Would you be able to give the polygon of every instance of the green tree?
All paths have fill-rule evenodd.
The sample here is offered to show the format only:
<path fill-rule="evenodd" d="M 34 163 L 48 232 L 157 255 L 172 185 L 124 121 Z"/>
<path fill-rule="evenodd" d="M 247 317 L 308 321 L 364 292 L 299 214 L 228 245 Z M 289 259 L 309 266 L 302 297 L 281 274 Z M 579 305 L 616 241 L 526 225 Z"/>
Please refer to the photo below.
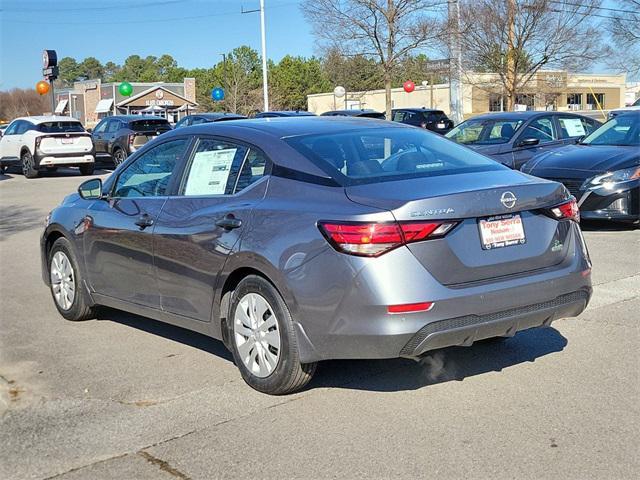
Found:
<path fill-rule="evenodd" d="M 307 94 L 320 93 L 331 89 L 331 84 L 323 72 L 320 60 L 314 57 L 308 59 L 299 56 L 295 57 L 287 55 L 277 64 L 269 67 L 269 73 L 270 102 L 273 109 L 293 110 L 298 109 L 303 110 L 307 108 Z"/>
<path fill-rule="evenodd" d="M 103 79 L 105 82 L 109 82 L 114 81 L 121 69 L 121 67 L 113 62 L 111 60 L 104 64 Z"/>
<path fill-rule="evenodd" d="M 363 91 L 379 89 L 383 87 L 382 71 L 375 61 L 363 55 L 346 56 L 336 49 L 330 49 L 325 57 L 323 61 L 323 71 L 331 86 L 342 86 L 348 91 Z"/>
<path fill-rule="evenodd" d="M 91 79 L 102 79 L 104 74 L 104 68 L 99 60 L 94 57 L 87 57 L 78 65 L 79 71 L 79 77 L 84 80 Z"/>
<path fill-rule="evenodd" d="M 59 82 L 60 86 L 67 87 L 72 86 L 74 82 L 78 80 L 80 76 L 80 70 L 79 66 L 77 62 L 74 58 L 68 57 L 64 57 L 58 62 L 59 72 Z"/>

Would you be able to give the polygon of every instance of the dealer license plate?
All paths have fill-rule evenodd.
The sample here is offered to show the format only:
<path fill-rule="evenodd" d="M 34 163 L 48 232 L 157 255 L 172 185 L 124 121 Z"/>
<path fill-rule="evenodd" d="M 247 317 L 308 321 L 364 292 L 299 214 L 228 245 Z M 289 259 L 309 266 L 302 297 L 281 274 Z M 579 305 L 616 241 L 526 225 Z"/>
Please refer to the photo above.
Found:
<path fill-rule="evenodd" d="M 74 139 L 72 138 L 62 138 L 61 140 L 62 144 L 72 144 L 74 143 Z"/>
<path fill-rule="evenodd" d="M 479 226 L 482 244 L 482 248 L 486 250 L 514 245 L 524 244 L 526 240 L 521 217 L 518 213 L 510 215 L 504 215 L 491 217 L 479 220 Z"/>

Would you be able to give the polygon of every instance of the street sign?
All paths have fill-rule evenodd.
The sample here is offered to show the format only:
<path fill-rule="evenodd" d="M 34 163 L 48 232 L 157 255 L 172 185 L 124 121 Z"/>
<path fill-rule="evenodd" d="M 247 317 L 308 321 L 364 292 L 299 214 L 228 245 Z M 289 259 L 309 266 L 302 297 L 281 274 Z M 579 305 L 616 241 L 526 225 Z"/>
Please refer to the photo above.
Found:
<path fill-rule="evenodd" d="M 44 77 L 50 79 L 55 79 L 58 77 L 59 71 L 59 67 L 55 66 L 53 67 L 43 68 L 42 72 L 43 76 Z"/>
<path fill-rule="evenodd" d="M 450 64 L 450 59 L 440 59 L 436 60 L 430 60 L 426 62 L 425 70 L 429 73 L 440 73 L 440 74 L 449 72 Z"/>
<path fill-rule="evenodd" d="M 55 50 L 44 50 L 42 55 L 43 63 L 43 68 L 46 69 L 51 67 L 55 67 L 57 64 L 57 54 Z"/>

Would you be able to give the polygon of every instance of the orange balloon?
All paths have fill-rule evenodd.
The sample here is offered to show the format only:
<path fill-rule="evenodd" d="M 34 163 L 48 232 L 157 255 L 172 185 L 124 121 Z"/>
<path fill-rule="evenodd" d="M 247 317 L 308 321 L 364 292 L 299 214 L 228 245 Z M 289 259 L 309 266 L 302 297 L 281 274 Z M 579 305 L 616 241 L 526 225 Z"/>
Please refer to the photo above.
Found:
<path fill-rule="evenodd" d="M 40 95 L 44 95 L 48 93 L 50 88 L 49 84 L 45 81 L 39 81 L 36 85 L 36 90 Z"/>

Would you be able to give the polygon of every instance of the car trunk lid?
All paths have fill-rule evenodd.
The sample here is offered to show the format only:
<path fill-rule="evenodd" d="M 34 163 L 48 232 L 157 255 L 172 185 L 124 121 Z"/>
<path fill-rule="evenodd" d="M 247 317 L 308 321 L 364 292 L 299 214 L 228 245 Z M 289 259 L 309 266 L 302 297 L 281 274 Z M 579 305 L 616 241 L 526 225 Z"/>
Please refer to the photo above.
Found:
<path fill-rule="evenodd" d="M 570 246 L 568 221 L 558 221 L 549 217 L 541 210 L 563 202 L 567 197 L 565 189 L 560 184 L 527 176 L 515 171 L 506 170 L 466 174 L 440 176 L 346 187 L 346 194 L 354 202 L 389 210 L 398 221 L 455 220 L 459 223 L 443 238 L 407 244 L 407 247 L 432 275 L 444 285 L 456 285 L 487 280 L 557 266 L 567 258 Z M 484 220 L 521 224 L 524 238 L 507 246 L 487 245 L 491 238 L 490 233 L 481 234 L 480 223 Z M 496 232 L 501 232 L 499 224 Z"/>

